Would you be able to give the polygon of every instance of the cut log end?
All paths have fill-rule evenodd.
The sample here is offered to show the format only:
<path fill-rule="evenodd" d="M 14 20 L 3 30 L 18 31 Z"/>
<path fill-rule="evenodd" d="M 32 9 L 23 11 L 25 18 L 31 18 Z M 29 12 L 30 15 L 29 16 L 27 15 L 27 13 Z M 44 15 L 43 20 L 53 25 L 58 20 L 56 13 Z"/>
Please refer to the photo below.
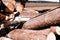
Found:
<path fill-rule="evenodd" d="M 57 27 L 56 30 L 56 32 L 59 36 L 60 34 L 60 27 Z"/>
<path fill-rule="evenodd" d="M 50 30 L 51 28 L 51 32 L 53 32 L 58 35 L 60 35 L 60 27 L 58 26 L 51 26 Z"/>
<path fill-rule="evenodd" d="M 52 32 L 48 34 L 47 39 L 48 40 L 56 40 L 55 34 Z"/>

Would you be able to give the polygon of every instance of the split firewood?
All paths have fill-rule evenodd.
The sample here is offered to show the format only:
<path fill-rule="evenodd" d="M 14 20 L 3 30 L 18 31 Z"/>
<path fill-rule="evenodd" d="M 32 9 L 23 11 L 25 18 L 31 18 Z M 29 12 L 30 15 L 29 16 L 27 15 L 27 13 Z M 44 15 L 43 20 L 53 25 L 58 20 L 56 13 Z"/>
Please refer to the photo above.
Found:
<path fill-rule="evenodd" d="M 0 37 L 0 40 L 12 40 L 12 39 L 4 37 Z"/>
<path fill-rule="evenodd" d="M 13 12 L 15 7 L 14 4 L 15 6 L 15 1 L 13 0 L 8 1 L 10 0 L 1 0 L 1 14 L 4 14 L 6 18 L 4 19 L 7 20 L 13 18 L 14 18 L 14 13 Z"/>
<path fill-rule="evenodd" d="M 0 12 L 4 11 L 2 12 L 8 12 L 8 14 L 14 11 L 15 6 L 15 2 L 12 0 L 8 1 L 10 0 L 1 0 L 1 9 L 2 11 Z M 4 13 L 4 14 L 5 14 L 6 13 Z"/>
<path fill-rule="evenodd" d="M 2 1 L 5 5 L 10 11 L 14 11 L 15 5 L 15 0 L 2 0 Z"/>
<path fill-rule="evenodd" d="M 60 8 L 55 10 L 54 10 L 50 12 L 40 16 L 30 20 L 25 23 L 22 28 L 25 29 L 35 29 L 39 28 L 48 27 L 54 25 L 60 24 Z"/>

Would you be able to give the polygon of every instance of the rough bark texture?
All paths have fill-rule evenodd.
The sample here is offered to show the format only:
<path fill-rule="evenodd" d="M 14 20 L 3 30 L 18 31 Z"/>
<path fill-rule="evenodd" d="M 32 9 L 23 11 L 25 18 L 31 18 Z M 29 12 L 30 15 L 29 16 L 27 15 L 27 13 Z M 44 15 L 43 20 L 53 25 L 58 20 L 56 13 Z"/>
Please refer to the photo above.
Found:
<path fill-rule="evenodd" d="M 37 31 L 39 30 L 25 30 L 21 29 L 17 29 L 13 31 L 12 31 L 7 35 L 8 37 L 13 39 L 14 40 L 46 40 L 47 36 L 50 32 L 50 29 L 41 30 Z"/>
<path fill-rule="evenodd" d="M 23 29 L 35 29 L 45 27 L 49 26 L 48 27 L 53 25 L 60 24 L 60 8 L 58 9 L 57 9 L 48 13 L 45 14 L 35 18 L 28 21 L 23 25 Z"/>
<path fill-rule="evenodd" d="M 10 38 L 14 39 L 12 40 L 56 40 L 55 34 L 53 33 L 56 33 L 56 28 L 60 26 L 51 26 L 51 28 L 40 30 L 28 30 L 20 29 L 16 29 L 10 32 L 10 34 L 9 32 L 7 36 Z M 52 38 L 53 38 L 54 39 L 52 39 Z"/>
<path fill-rule="evenodd" d="M 55 34 L 60 35 L 60 29 L 59 25 L 57 26 L 51 26 L 54 25 L 60 24 L 60 7 L 59 9 L 55 8 L 56 9 L 52 8 L 56 6 L 56 7 L 58 6 L 54 4 L 54 5 L 49 4 L 47 5 L 44 3 L 45 4 L 41 6 L 42 5 L 39 4 L 41 7 L 37 7 L 42 9 L 39 9 L 39 11 L 37 10 L 33 10 L 35 9 L 33 8 L 37 9 L 36 7 L 32 8 L 31 6 L 32 9 L 28 8 L 30 9 L 26 8 L 25 7 L 25 3 L 29 0 L 18 0 L 19 1 L 21 2 L 19 3 L 18 4 L 17 0 L 2 0 L 0 2 L 1 2 L 0 5 L 1 6 L 0 9 L 1 7 L 0 14 L 0 40 L 56 40 L 55 35 Z M 28 29 L 38 29 L 38 28 L 41 30 L 25 30 Z M 44 27 L 51 27 L 49 28 L 42 28 Z M 42 13 L 46 13 L 48 14 L 43 14 L 43 16 Z M 47 7 L 43 7 L 45 5 Z M 48 5 L 49 5 L 51 6 L 49 7 Z M 23 30 L 22 28 L 23 25 Z M 40 12 L 41 14 L 39 14 Z M 54 10 L 51 10 L 52 9 Z M 47 13 L 48 12 L 50 13 Z"/>

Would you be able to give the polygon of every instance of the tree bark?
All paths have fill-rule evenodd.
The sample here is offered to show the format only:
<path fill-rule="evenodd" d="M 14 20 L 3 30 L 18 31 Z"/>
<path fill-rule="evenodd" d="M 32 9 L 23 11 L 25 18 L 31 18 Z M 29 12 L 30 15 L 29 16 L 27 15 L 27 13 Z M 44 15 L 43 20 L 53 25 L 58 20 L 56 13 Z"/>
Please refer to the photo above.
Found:
<path fill-rule="evenodd" d="M 60 8 L 55 10 L 54 10 L 50 12 L 40 16 L 30 20 L 25 23 L 22 28 L 25 29 L 35 29 L 39 28 L 50 27 L 50 26 L 60 24 Z"/>
<path fill-rule="evenodd" d="M 39 30 L 25 30 L 21 29 L 17 29 L 15 30 L 14 30 L 7 34 L 9 35 L 6 35 L 10 38 L 12 38 L 14 40 L 46 40 L 47 36 L 50 32 L 50 29 L 41 30 L 37 31 Z"/>
<path fill-rule="evenodd" d="M 8 37 L 13 39 L 14 40 L 39 40 L 37 39 L 41 40 L 56 40 L 55 34 L 57 33 L 56 30 L 57 28 L 58 30 L 60 27 L 58 26 L 51 26 L 51 27 L 46 29 L 40 30 L 30 30 L 18 29 L 14 30 L 7 34 Z M 58 31 L 58 36 L 59 34 L 59 30 Z M 53 38 L 54 39 L 52 39 L 52 38 Z"/>

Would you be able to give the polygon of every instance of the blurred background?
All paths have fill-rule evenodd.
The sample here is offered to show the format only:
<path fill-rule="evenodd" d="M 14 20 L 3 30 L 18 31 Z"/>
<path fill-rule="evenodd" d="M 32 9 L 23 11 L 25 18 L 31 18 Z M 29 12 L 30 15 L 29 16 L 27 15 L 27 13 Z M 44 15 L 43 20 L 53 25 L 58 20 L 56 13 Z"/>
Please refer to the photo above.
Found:
<path fill-rule="evenodd" d="M 55 2 L 59 2 L 59 0 L 27 0 L 30 1 L 46 1 Z"/>

